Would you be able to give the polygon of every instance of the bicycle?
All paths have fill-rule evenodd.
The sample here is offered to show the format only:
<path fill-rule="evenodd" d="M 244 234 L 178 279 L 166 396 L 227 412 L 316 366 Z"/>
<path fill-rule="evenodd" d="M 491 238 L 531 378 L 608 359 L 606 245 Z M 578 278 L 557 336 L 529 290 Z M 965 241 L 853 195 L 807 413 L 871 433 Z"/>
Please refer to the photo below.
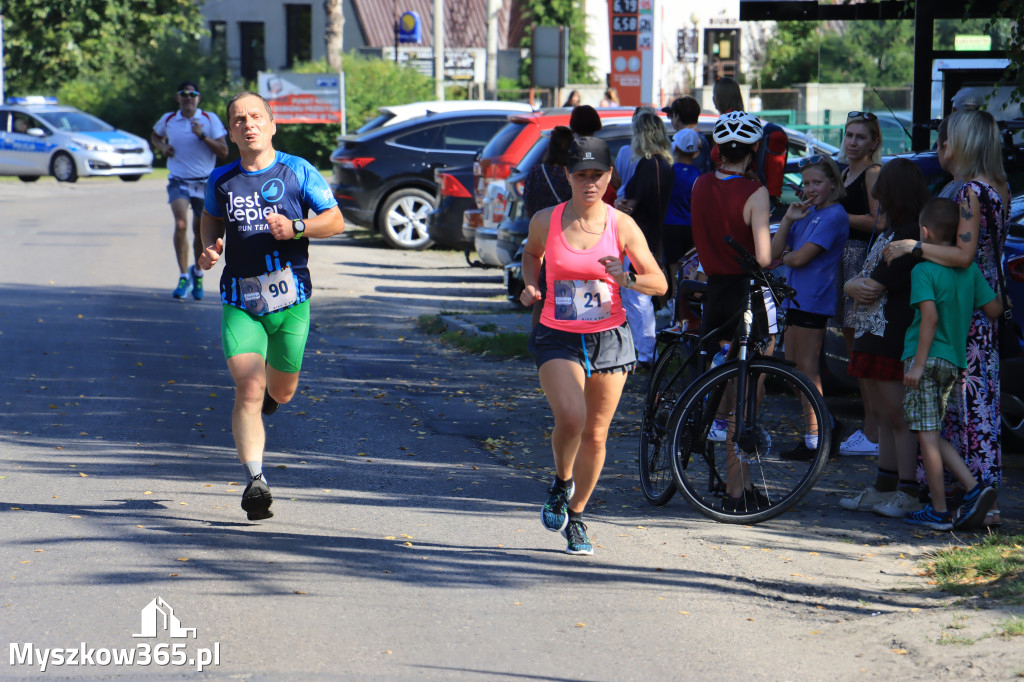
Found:
<path fill-rule="evenodd" d="M 738 331 L 738 355 L 701 375 L 677 398 L 667 423 L 672 432 L 670 455 L 675 488 L 699 512 L 719 522 L 750 524 L 772 519 L 795 505 L 815 485 L 828 460 L 832 445 L 832 419 L 824 400 L 813 384 L 788 361 L 757 354 L 761 341 L 751 336 L 753 318 L 752 293 L 766 285 L 778 305 L 785 299 L 793 299 L 796 292 L 781 279 L 762 269 L 750 254 L 728 237 L 750 281 Z M 817 425 L 818 445 L 805 461 L 782 458 L 803 441 L 806 419 L 812 415 Z"/>

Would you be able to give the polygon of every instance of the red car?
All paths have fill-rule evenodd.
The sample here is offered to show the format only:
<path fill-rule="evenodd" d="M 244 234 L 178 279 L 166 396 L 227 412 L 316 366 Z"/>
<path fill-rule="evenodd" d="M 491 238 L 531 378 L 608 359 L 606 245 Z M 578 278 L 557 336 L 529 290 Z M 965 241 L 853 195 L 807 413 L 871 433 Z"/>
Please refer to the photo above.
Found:
<path fill-rule="evenodd" d="M 559 126 L 568 126 L 572 107 L 547 109 L 542 111 L 509 115 L 508 121 L 482 150 L 474 164 L 474 195 L 478 207 L 482 209 L 487 205 L 488 209 L 483 217 L 485 226 L 495 227 L 504 216 L 493 210 L 491 204 L 486 201 L 490 185 L 504 182 L 511 174 L 513 169 L 534 145 L 544 132 Z M 634 111 L 633 107 L 617 107 L 596 109 L 603 123 L 616 122 L 630 122 Z"/>

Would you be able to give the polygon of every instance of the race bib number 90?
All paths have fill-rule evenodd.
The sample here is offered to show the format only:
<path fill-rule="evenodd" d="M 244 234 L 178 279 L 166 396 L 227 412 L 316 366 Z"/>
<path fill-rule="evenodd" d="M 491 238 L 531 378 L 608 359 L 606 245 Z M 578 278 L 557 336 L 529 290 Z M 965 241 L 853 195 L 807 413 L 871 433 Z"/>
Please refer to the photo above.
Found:
<path fill-rule="evenodd" d="M 297 302 L 297 295 L 295 281 L 289 265 L 280 270 L 257 277 L 239 279 L 242 295 L 242 300 L 245 310 L 251 314 L 259 316 L 275 312 L 293 305 Z"/>
<path fill-rule="evenodd" d="M 555 280 L 554 285 L 554 316 L 556 320 L 565 321 L 573 320 L 588 321 L 596 321 L 608 319 L 611 315 L 611 296 L 607 282 L 603 280 Z"/>

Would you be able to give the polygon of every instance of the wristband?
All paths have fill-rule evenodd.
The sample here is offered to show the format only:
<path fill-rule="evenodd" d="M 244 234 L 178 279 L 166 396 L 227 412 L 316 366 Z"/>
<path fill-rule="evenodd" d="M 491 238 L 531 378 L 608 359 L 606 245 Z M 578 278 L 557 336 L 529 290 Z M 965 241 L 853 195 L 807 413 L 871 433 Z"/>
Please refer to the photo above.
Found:
<path fill-rule="evenodd" d="M 199 138 L 201 141 L 205 141 L 206 137 L 207 137 L 204 131 L 199 134 Z"/>

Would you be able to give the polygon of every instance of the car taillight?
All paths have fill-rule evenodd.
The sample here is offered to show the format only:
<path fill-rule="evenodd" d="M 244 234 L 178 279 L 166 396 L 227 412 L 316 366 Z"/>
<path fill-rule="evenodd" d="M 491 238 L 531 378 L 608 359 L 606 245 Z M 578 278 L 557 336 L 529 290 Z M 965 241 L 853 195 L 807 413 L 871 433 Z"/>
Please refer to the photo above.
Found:
<path fill-rule="evenodd" d="M 485 176 L 488 180 L 493 179 L 505 179 L 511 174 L 512 166 L 510 163 L 504 162 L 492 162 L 486 169 Z"/>
<path fill-rule="evenodd" d="M 352 158 L 340 158 L 336 160 L 337 165 L 342 168 L 357 170 L 364 168 L 376 159 L 372 157 L 354 157 Z"/>
<path fill-rule="evenodd" d="M 440 195 L 444 196 L 464 198 L 469 198 L 472 196 L 462 183 L 452 175 L 447 173 L 438 173 L 438 183 L 440 187 Z"/>
<path fill-rule="evenodd" d="M 521 200 L 523 197 L 525 185 L 525 179 L 517 182 L 513 183 L 513 186 L 516 194 L 516 198 Z"/>
<path fill-rule="evenodd" d="M 1010 279 L 1016 282 L 1024 282 L 1024 256 L 1019 256 L 1009 260 L 1007 263 L 1007 274 L 1009 275 Z"/>

